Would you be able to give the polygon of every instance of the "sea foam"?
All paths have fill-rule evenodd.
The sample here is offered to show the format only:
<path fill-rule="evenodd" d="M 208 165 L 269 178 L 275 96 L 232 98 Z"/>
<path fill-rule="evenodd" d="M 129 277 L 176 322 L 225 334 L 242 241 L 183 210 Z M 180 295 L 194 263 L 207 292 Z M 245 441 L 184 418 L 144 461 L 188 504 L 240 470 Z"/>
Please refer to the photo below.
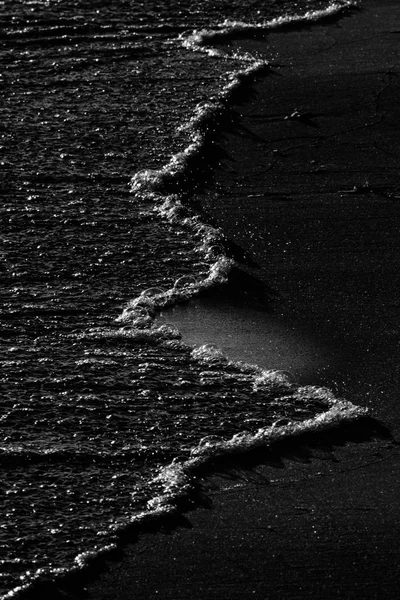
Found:
<path fill-rule="evenodd" d="M 203 52 L 215 59 L 240 62 L 242 67 L 230 75 L 218 94 L 207 102 L 197 106 L 190 120 L 181 127 L 190 133 L 190 144 L 159 170 L 142 170 L 131 179 L 131 190 L 138 200 L 149 202 L 155 212 L 172 223 L 178 223 L 191 230 L 205 259 L 210 262 L 207 277 L 178 280 L 172 288 L 167 290 L 147 290 L 131 301 L 118 318 L 118 322 L 140 327 L 129 332 L 124 328 L 119 330 L 121 335 L 140 335 L 139 330 L 162 343 L 171 341 L 167 328 L 165 338 L 153 321 L 155 313 L 160 309 L 191 298 L 207 288 L 226 283 L 235 261 L 227 257 L 224 248 L 225 237 L 221 230 L 206 224 L 183 200 L 180 192 L 192 175 L 192 167 L 202 156 L 205 145 L 213 140 L 234 93 L 270 68 L 268 62 L 250 54 L 214 47 L 223 39 L 246 33 L 259 32 L 316 22 L 342 13 L 359 4 L 354 0 L 333 1 L 327 9 L 306 12 L 301 15 L 284 16 L 264 22 L 254 23 L 226 20 L 212 28 L 181 35 L 178 41 L 186 48 L 196 52 Z M 177 499 L 188 494 L 196 475 L 211 461 L 217 457 L 242 454 L 257 449 L 271 447 L 275 442 L 309 433 L 318 432 L 365 417 L 369 411 L 342 399 L 338 399 L 327 389 L 310 386 L 300 387 L 292 383 L 290 375 L 280 371 L 266 371 L 257 366 L 230 362 L 219 349 L 211 344 L 192 349 L 192 358 L 206 363 L 233 366 L 252 380 L 254 389 L 270 389 L 274 386 L 286 388 L 289 395 L 295 394 L 298 400 L 317 399 L 324 408 L 316 417 L 298 422 L 279 420 L 274 424 L 251 433 L 241 432 L 226 440 L 213 437 L 202 440 L 191 452 L 190 458 L 183 461 L 176 460 L 161 471 L 153 482 L 160 490 L 149 503 L 147 516 L 175 510 Z"/>
<path fill-rule="evenodd" d="M 191 179 L 197 163 L 203 161 L 203 152 L 208 143 L 213 142 L 232 98 L 237 91 L 251 83 L 256 75 L 268 72 L 270 63 L 248 52 L 228 51 L 214 47 L 222 38 L 231 37 L 242 33 L 259 32 L 316 22 L 342 13 L 358 5 L 357 0 L 341 0 L 334 2 L 325 9 L 309 11 L 301 15 L 282 16 L 265 22 L 255 23 L 227 20 L 213 28 L 179 35 L 178 41 L 186 48 L 196 52 L 200 51 L 218 59 L 241 64 L 241 68 L 228 74 L 226 82 L 214 98 L 197 106 L 189 120 L 180 128 L 188 131 L 190 141 L 187 147 L 173 156 L 162 168 L 154 170 L 146 169 L 135 174 L 131 180 L 131 191 L 136 199 L 150 205 L 152 210 L 171 223 L 178 223 L 191 230 L 198 242 L 198 249 L 209 263 L 209 271 L 207 277 L 179 289 L 175 287 L 160 294 L 155 294 L 152 300 L 153 308 L 162 308 L 189 299 L 207 288 L 227 282 L 227 277 L 235 262 L 224 255 L 224 247 L 225 237 L 222 230 L 203 223 L 194 210 L 183 201 L 182 191 Z M 137 298 L 133 300 L 118 318 L 119 322 L 127 321 L 129 311 L 141 301 Z"/>
<path fill-rule="evenodd" d="M 263 23 L 250 23 L 226 20 L 212 29 L 197 31 L 179 38 L 178 43 L 195 52 L 203 52 L 216 59 L 241 61 L 242 68 L 230 75 L 219 93 L 211 100 L 198 106 L 189 121 L 183 126 L 190 134 L 190 143 L 183 151 L 178 153 L 160 170 L 141 170 L 131 180 L 132 196 L 171 223 L 178 223 L 189 229 L 197 241 L 199 250 L 208 264 L 208 273 L 203 277 L 180 277 L 170 289 L 149 288 L 129 302 L 117 319 L 119 327 L 93 329 L 73 336 L 99 339 L 122 338 L 135 342 L 167 345 L 182 344 L 179 331 L 172 325 L 155 325 L 155 316 L 160 309 L 189 299 L 206 289 L 226 283 L 230 272 L 235 263 L 224 251 L 225 236 L 221 230 L 206 224 L 183 200 L 181 192 L 192 175 L 192 167 L 201 159 L 205 145 L 213 138 L 235 92 L 243 86 L 247 86 L 256 75 L 268 71 L 269 63 L 247 53 L 230 52 L 211 46 L 224 38 L 247 32 L 260 32 L 319 20 L 336 15 L 358 4 L 351 0 L 334 2 L 325 10 L 309 12 L 299 16 L 282 17 Z M 367 416 L 368 411 L 342 399 L 337 399 L 328 389 L 310 386 L 297 387 L 284 372 L 266 371 L 257 366 L 230 362 L 216 346 L 208 345 L 192 349 L 192 359 L 209 364 L 217 364 L 235 368 L 251 381 L 254 389 L 271 390 L 275 385 L 304 402 L 309 398 L 317 399 L 323 408 L 318 415 L 306 420 L 294 421 L 281 420 L 252 432 L 238 432 L 227 440 L 217 436 L 208 436 L 193 447 L 188 458 L 175 460 L 160 471 L 153 481 L 154 495 L 143 512 L 132 516 L 131 524 L 115 527 L 112 542 L 76 556 L 74 567 L 59 569 L 40 569 L 25 583 L 6 594 L 3 598 L 17 598 L 35 590 L 36 583 L 46 586 L 50 581 L 57 587 L 68 581 L 79 581 L 82 574 L 95 562 L 109 557 L 119 548 L 129 529 L 152 521 L 157 522 L 168 516 L 178 514 L 180 502 L 191 495 L 198 477 L 212 471 L 215 460 L 242 455 L 255 450 L 267 450 L 277 443 L 307 434 L 329 430 L 345 423 L 352 423 Z"/>
<path fill-rule="evenodd" d="M 236 53 L 229 54 L 224 50 L 213 47 L 213 44 L 217 44 L 229 38 L 233 38 L 239 34 L 267 32 L 270 30 L 305 24 L 312 22 L 317 22 L 327 18 L 339 15 L 348 9 L 357 7 L 359 3 L 358 0 L 341 0 L 333 2 L 329 7 L 318 10 L 312 10 L 300 15 L 286 15 L 265 21 L 252 23 L 236 20 L 226 19 L 221 24 L 216 25 L 214 29 L 208 29 L 196 30 L 188 35 L 182 34 L 181 37 L 182 43 L 185 47 L 194 51 L 205 53 L 212 57 L 226 58 L 228 56 L 239 58 L 244 61 L 254 62 L 254 57 L 249 53 Z"/>

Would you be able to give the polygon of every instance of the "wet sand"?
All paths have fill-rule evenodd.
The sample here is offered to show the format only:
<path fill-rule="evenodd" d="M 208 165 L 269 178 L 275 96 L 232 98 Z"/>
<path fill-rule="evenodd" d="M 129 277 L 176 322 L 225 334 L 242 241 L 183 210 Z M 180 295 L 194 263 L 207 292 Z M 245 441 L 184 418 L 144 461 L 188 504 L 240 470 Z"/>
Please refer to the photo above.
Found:
<path fill-rule="evenodd" d="M 293 450 L 281 459 L 208 481 L 206 490 L 213 506 L 190 511 L 175 530 L 142 535 L 126 549 L 123 561 L 112 563 L 86 589 L 86 598 L 99 600 L 152 599 L 204 599 L 397 598 L 400 582 L 400 480 L 399 476 L 400 402 L 399 394 L 400 230 L 400 4 L 393 0 L 366 0 L 363 11 L 356 11 L 337 21 L 268 35 L 262 40 L 233 42 L 271 58 L 271 73 L 255 81 L 251 96 L 233 108 L 235 126 L 218 141 L 226 154 L 216 172 L 215 199 L 204 207 L 235 242 L 245 248 L 259 266 L 258 276 L 276 293 L 274 303 L 264 312 L 242 300 L 238 308 L 226 310 L 226 300 L 201 300 L 166 318 L 187 324 L 187 336 L 206 335 L 206 342 L 226 345 L 228 353 L 263 352 L 264 359 L 279 354 L 277 369 L 289 365 L 297 378 L 328 386 L 352 402 L 369 407 L 375 417 L 391 430 L 392 438 L 378 438 L 360 443 L 337 440 L 319 448 Z M 203 315 L 214 312 L 215 319 L 206 322 Z M 270 331 L 268 344 L 260 331 Z"/>
<path fill-rule="evenodd" d="M 234 297 L 218 298 L 214 297 L 195 299 L 186 304 L 164 311 L 157 320 L 162 323 L 170 323 L 178 327 L 184 341 L 191 345 L 200 346 L 204 344 L 212 344 L 219 348 L 230 360 L 255 364 L 267 370 L 283 370 L 289 377 L 291 381 L 306 384 L 314 384 L 317 376 L 321 379 L 342 359 L 341 353 L 330 339 L 321 340 L 311 336 L 305 327 L 280 315 L 278 311 L 252 305 Z"/>

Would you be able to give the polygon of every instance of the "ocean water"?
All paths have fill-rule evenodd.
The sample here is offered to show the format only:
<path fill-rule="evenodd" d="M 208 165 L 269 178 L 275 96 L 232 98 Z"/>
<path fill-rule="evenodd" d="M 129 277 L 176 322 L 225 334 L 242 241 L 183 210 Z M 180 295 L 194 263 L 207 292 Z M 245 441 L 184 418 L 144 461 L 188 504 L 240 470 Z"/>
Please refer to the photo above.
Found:
<path fill-rule="evenodd" d="M 60 579 L 65 573 L 83 569 L 90 558 L 117 546 L 127 527 L 138 520 L 174 511 L 177 500 L 188 492 L 200 468 L 216 456 L 237 454 L 303 432 L 358 418 L 364 411 L 320 388 L 299 386 L 283 373 L 229 360 L 213 344 L 194 348 L 184 342 L 175 327 L 154 321 L 159 310 L 226 283 L 229 273 L 238 266 L 222 231 L 206 223 L 197 207 L 196 194 L 212 169 L 215 133 L 229 114 L 229 104 L 236 92 L 269 69 L 266 57 L 231 54 L 228 40 L 236 35 L 267 35 L 270 28 L 338 13 L 351 2 L 308 0 L 205 0 L 195 6 L 187 0 L 113 0 L 109 1 L 7 0 L 0 2 L 1 42 L 1 290 L 0 323 L 1 441 L 0 597 L 28 594 L 33 582 Z"/>

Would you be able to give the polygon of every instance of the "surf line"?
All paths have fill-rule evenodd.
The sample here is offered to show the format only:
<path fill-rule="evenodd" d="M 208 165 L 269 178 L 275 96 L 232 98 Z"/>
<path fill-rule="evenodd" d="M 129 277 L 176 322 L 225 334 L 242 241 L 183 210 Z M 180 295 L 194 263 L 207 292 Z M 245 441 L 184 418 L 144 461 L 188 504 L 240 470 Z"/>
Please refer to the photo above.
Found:
<path fill-rule="evenodd" d="M 189 230 L 198 244 L 198 248 L 208 266 L 208 273 L 204 277 L 186 276 L 179 278 L 169 290 L 151 288 L 143 291 L 138 297 L 131 300 L 117 318 L 116 322 L 136 328 L 148 328 L 153 325 L 156 311 L 186 301 L 207 289 L 226 284 L 232 269 L 239 266 L 237 260 L 227 255 L 226 248 L 229 243 L 221 229 L 205 223 L 192 207 L 183 201 L 183 190 L 204 157 L 205 148 L 212 144 L 237 93 L 250 86 L 257 75 L 264 75 L 271 70 L 271 62 L 256 57 L 250 53 L 217 48 L 215 44 L 246 34 L 255 34 L 281 28 L 302 26 L 329 18 L 342 16 L 358 6 L 358 0 L 338 0 L 325 9 L 308 11 L 304 14 L 279 17 L 265 22 L 255 23 L 227 20 L 211 29 L 195 30 L 188 34 L 180 34 L 176 41 L 188 50 L 207 54 L 209 58 L 241 63 L 243 68 L 228 74 L 228 81 L 212 100 L 198 105 L 189 121 L 180 128 L 189 132 L 190 144 L 182 151 L 177 153 L 160 170 L 143 169 L 131 178 L 130 189 L 137 202 L 142 203 L 171 224 L 178 224 Z"/>

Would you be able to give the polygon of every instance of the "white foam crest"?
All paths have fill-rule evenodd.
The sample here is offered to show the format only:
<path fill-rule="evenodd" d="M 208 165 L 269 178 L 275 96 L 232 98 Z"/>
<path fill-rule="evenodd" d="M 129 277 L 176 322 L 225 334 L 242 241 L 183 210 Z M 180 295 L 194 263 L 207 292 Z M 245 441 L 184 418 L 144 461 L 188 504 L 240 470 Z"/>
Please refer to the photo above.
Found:
<path fill-rule="evenodd" d="M 147 291 L 143 292 L 137 297 L 130 302 L 120 315 L 116 318 L 116 322 L 129 324 L 141 330 L 152 325 L 156 311 L 188 300 L 197 295 L 202 291 L 209 289 L 217 285 L 222 285 L 227 282 L 228 275 L 234 263 L 232 259 L 224 256 L 220 257 L 210 266 L 208 275 L 202 279 L 191 276 L 184 276 L 177 279 L 173 287 L 165 291 L 157 292 L 152 294 Z M 138 316 L 136 308 L 148 308 L 148 315 L 144 318 L 141 313 Z"/>
<path fill-rule="evenodd" d="M 227 261 L 224 247 L 224 243 L 226 239 L 222 229 L 202 223 L 200 216 L 190 213 L 190 209 L 183 205 L 178 195 L 172 194 L 162 199 L 162 203 L 155 205 L 154 210 L 172 224 L 178 223 L 192 230 L 193 234 L 193 239 L 198 239 L 198 251 L 202 253 L 207 261 L 213 261 L 209 271 L 211 276 L 211 270 L 217 260 L 224 256 Z M 229 265 L 233 267 L 234 261 L 230 261 Z M 152 199 L 155 201 L 155 194 Z M 221 260 L 219 263 L 221 267 Z"/>
<path fill-rule="evenodd" d="M 82 569 L 89 565 L 92 561 L 96 560 L 102 556 L 106 556 L 112 551 L 117 549 L 117 545 L 115 544 L 109 544 L 93 550 L 81 553 L 76 556 L 74 561 L 78 567 L 82 568 Z"/>
<path fill-rule="evenodd" d="M 31 597 L 30 592 L 35 589 L 35 584 L 40 583 L 52 582 L 56 585 L 62 585 L 62 581 L 65 576 L 78 575 L 84 571 L 90 564 L 102 557 L 106 558 L 114 551 L 118 548 L 117 542 L 105 545 L 90 550 L 79 554 L 75 557 L 73 566 L 60 568 L 46 567 L 38 568 L 34 573 L 28 572 L 20 577 L 21 584 L 0 597 L 0 600 L 17 600 L 21 598 Z M 54 593 L 58 596 L 57 592 L 55 588 Z"/>
<path fill-rule="evenodd" d="M 226 257 L 220 257 L 211 267 L 209 272 L 209 276 L 204 280 L 204 284 L 205 288 L 210 288 L 216 285 L 226 283 L 228 279 L 228 275 L 231 269 L 234 264 L 233 260 Z"/>
<path fill-rule="evenodd" d="M 132 525 L 155 521 L 179 513 L 179 501 L 189 498 L 199 474 L 204 473 L 207 464 L 215 458 L 225 456 L 240 455 L 253 450 L 269 449 L 274 443 L 309 433 L 315 433 L 331 429 L 340 425 L 353 422 L 367 415 L 369 411 L 343 400 L 336 399 L 330 391 L 323 388 L 299 388 L 299 393 L 310 393 L 327 403 L 327 410 L 313 418 L 300 422 L 290 422 L 278 421 L 271 426 L 259 429 L 255 432 L 240 432 L 228 440 L 224 440 L 218 436 L 208 436 L 202 439 L 196 447 L 192 449 L 189 460 L 174 459 L 169 465 L 161 469 L 151 483 L 160 491 L 147 503 L 147 509 L 133 516 L 127 524 L 114 526 L 110 526 L 110 532 L 117 536 Z M 31 588 L 35 581 L 52 580 L 62 580 L 63 576 L 81 572 L 94 561 L 107 556 L 119 547 L 117 538 L 116 541 L 80 554 L 76 557 L 74 567 L 57 569 L 47 568 L 38 570 L 32 577 L 28 574 L 30 580 L 25 583 L 22 577 L 22 584 L 4 595 L 2 599 L 15 600 Z"/>
<path fill-rule="evenodd" d="M 203 147 L 204 141 L 201 132 L 194 130 L 191 141 L 187 147 L 182 151 L 172 156 L 169 162 L 160 169 L 146 169 L 137 173 L 132 177 L 130 185 L 131 191 L 138 194 L 142 194 L 148 192 L 156 192 L 162 190 L 166 184 L 173 182 L 177 182 L 185 176 L 189 160 L 197 155 Z"/>
<path fill-rule="evenodd" d="M 242 21 L 227 19 L 216 25 L 214 29 L 208 29 L 196 30 L 187 36 L 181 35 L 182 45 L 186 48 L 205 53 L 211 56 L 230 58 L 230 57 L 241 58 L 245 60 L 254 60 L 251 54 L 243 55 L 231 55 L 220 49 L 211 46 L 226 37 L 239 33 L 243 33 L 251 31 L 258 31 L 269 30 L 287 26 L 312 22 L 316 22 L 325 18 L 339 14 L 344 10 L 349 8 L 358 6 L 358 0 L 336 0 L 329 6 L 324 9 L 314 10 L 310 10 L 303 14 L 281 16 L 273 19 L 260 22 L 252 23 Z"/>
<path fill-rule="evenodd" d="M 271 383 L 289 383 L 293 378 L 288 372 L 280 370 L 263 370 L 258 374 L 254 377 L 253 389 L 255 392 L 271 386 Z"/>
<path fill-rule="evenodd" d="M 129 306 L 124 309 L 124 319 L 117 319 L 127 323 L 128 321 L 131 326 L 141 329 L 145 328 L 149 326 L 153 323 L 154 317 L 151 310 L 151 306 L 149 306 L 147 310 L 143 305 L 139 304 L 135 306 Z"/>
<path fill-rule="evenodd" d="M 202 50 L 220 58 L 241 63 L 243 68 L 227 74 L 227 82 L 216 96 L 197 106 L 191 118 L 181 129 L 186 129 L 190 135 L 190 142 L 184 150 L 174 155 L 167 164 L 160 169 L 139 171 L 131 178 L 131 189 L 140 199 L 153 204 L 153 210 L 172 223 L 177 223 L 189 227 L 200 238 L 198 248 L 208 262 L 217 258 L 210 268 L 209 275 L 202 280 L 178 290 L 175 287 L 161 294 L 154 294 L 150 303 L 153 309 L 165 307 L 192 297 L 205 288 L 225 282 L 227 275 L 227 265 L 230 269 L 234 263 L 225 256 L 222 233 L 216 229 L 201 223 L 199 216 L 192 214 L 188 208 L 184 206 L 179 195 L 180 184 L 190 178 L 190 164 L 202 155 L 210 132 L 219 123 L 230 96 L 256 73 L 268 68 L 268 63 L 255 57 L 250 53 L 241 53 L 237 51 L 229 54 L 208 46 L 213 43 L 220 37 L 254 29 L 272 29 L 291 24 L 313 22 L 339 13 L 346 8 L 357 5 L 357 0 L 335 0 L 328 8 L 307 12 L 301 15 L 284 16 L 257 24 L 226 20 L 214 29 L 204 29 L 200 31 L 193 31 L 190 35 L 182 34 L 178 39 L 182 45 L 194 51 Z M 117 318 L 118 322 L 130 322 L 138 326 L 148 326 L 151 320 L 146 317 L 134 317 L 133 308 L 137 306 L 138 298 Z M 177 187 L 177 192 L 168 195 L 166 188 L 169 184 Z"/>
<path fill-rule="evenodd" d="M 175 286 L 166 292 L 154 294 L 148 304 L 153 309 L 160 309 L 188 299 L 196 295 L 201 291 L 226 282 L 229 271 L 235 262 L 226 256 L 224 248 L 224 235 L 220 229 L 202 223 L 200 217 L 184 206 L 179 193 L 166 193 L 166 186 L 172 184 L 179 187 L 179 181 L 183 182 L 190 176 L 189 172 L 190 164 L 200 156 L 205 146 L 209 132 L 215 122 L 219 122 L 221 115 L 226 109 L 226 103 L 230 95 L 257 71 L 267 68 L 265 61 L 256 60 L 251 57 L 252 63 L 242 70 L 229 74 L 227 83 L 215 98 L 201 105 L 197 106 L 192 117 L 184 126 L 190 133 L 191 140 L 185 150 L 174 155 L 166 165 L 157 170 L 144 170 L 135 174 L 131 180 L 131 190 L 140 200 L 153 203 L 153 210 L 173 224 L 179 224 L 190 229 L 198 240 L 198 250 L 210 264 L 208 276 L 184 286 Z M 118 318 L 116 322 L 129 322 L 138 326 L 142 323 L 144 327 L 150 324 L 149 318 L 136 316 L 134 309 L 143 301 L 142 295 L 138 298 L 134 299 Z"/>
<path fill-rule="evenodd" d="M 189 131 L 191 139 L 187 147 L 182 151 L 172 156 L 169 162 L 160 169 L 146 169 L 135 174 L 131 179 L 130 185 L 131 191 L 142 197 L 155 192 L 163 191 L 165 185 L 173 182 L 177 183 L 184 178 L 187 173 L 189 162 L 197 157 L 203 150 L 210 127 L 215 123 L 219 122 L 221 115 L 226 111 L 226 102 L 231 94 L 256 73 L 269 67 L 265 60 L 256 59 L 250 53 L 232 54 L 229 58 L 245 63 L 250 62 L 251 64 L 240 70 L 232 72 L 227 75 L 228 81 L 219 93 L 215 97 L 204 103 L 197 105 L 191 118 L 178 129 Z"/>
<path fill-rule="evenodd" d="M 213 58 L 227 58 L 228 56 L 224 50 L 213 47 L 212 44 L 216 40 L 219 35 L 224 35 L 223 31 L 207 29 L 203 29 L 201 30 L 195 30 L 189 35 L 181 34 L 180 37 L 182 46 L 190 50 L 204 53 Z"/>
<path fill-rule="evenodd" d="M 201 346 L 194 348 L 191 354 L 192 357 L 197 360 L 208 364 L 217 362 L 219 363 L 223 362 L 227 364 L 228 360 L 227 358 L 219 347 L 213 344 L 205 344 Z"/>
<path fill-rule="evenodd" d="M 349 402 L 333 398 L 330 392 L 321 388 L 316 388 L 308 392 L 317 394 L 321 400 L 325 399 L 327 406 L 327 410 L 313 418 L 301 422 L 287 421 L 283 418 L 270 426 L 260 429 L 255 432 L 240 432 L 228 440 L 224 440 L 218 436 L 208 436 L 202 439 L 196 447 L 192 449 L 190 458 L 184 461 L 175 460 L 169 465 L 162 469 L 152 483 L 157 487 L 161 486 L 161 491 L 148 504 L 148 509 L 152 511 L 172 509 L 180 499 L 188 496 L 192 490 L 200 469 L 204 471 L 205 466 L 211 460 L 225 456 L 240 455 L 253 450 L 269 449 L 274 443 L 306 434 L 319 432 L 331 429 L 343 424 L 354 422 L 368 414 L 368 410 L 354 405 Z"/>
<path fill-rule="evenodd" d="M 171 464 L 163 468 L 157 477 L 155 477 L 151 483 L 162 486 L 162 493 L 156 496 L 148 502 L 147 507 L 151 510 L 158 510 L 166 507 L 172 504 L 175 504 L 178 499 L 187 496 L 190 492 L 193 478 L 190 472 L 185 469 L 185 463 L 182 463 L 175 459 Z"/>
<path fill-rule="evenodd" d="M 181 200 L 177 194 L 172 194 L 165 197 L 161 197 L 161 204 L 155 204 L 154 210 L 169 222 L 172 224 L 181 223 L 186 223 L 186 219 L 189 218 L 189 213 L 187 208 L 183 205 Z M 152 200 L 156 200 L 155 195 L 154 195 Z"/>
<path fill-rule="evenodd" d="M 215 456 L 238 454 L 262 448 L 291 437 L 295 437 L 307 433 L 312 433 L 325 430 L 341 424 L 351 422 L 367 414 L 367 410 L 352 404 L 343 400 L 336 400 L 328 410 L 311 419 L 299 422 L 295 422 L 291 421 L 282 425 L 280 421 L 272 425 L 265 428 L 261 428 L 255 433 L 242 432 L 235 435 L 228 441 L 206 441 L 206 443 L 199 444 L 192 452 L 192 456 L 196 457 Z"/>
<path fill-rule="evenodd" d="M 211 122 L 212 122 L 223 112 L 224 108 L 221 103 L 219 96 L 209 99 L 208 101 L 199 103 L 195 108 L 193 112 L 193 115 L 190 120 L 179 127 L 178 131 L 183 131 L 192 129 L 203 130 L 208 127 Z"/>
<path fill-rule="evenodd" d="M 301 15 L 281 16 L 271 20 L 253 24 L 239 21 L 235 21 L 227 19 L 221 24 L 225 31 L 231 33 L 243 32 L 256 29 L 273 29 L 288 25 L 301 24 L 311 22 L 316 22 L 325 18 L 339 14 L 344 10 L 359 5 L 358 0 L 339 0 L 331 3 L 331 5 L 323 9 L 311 10 Z"/>

